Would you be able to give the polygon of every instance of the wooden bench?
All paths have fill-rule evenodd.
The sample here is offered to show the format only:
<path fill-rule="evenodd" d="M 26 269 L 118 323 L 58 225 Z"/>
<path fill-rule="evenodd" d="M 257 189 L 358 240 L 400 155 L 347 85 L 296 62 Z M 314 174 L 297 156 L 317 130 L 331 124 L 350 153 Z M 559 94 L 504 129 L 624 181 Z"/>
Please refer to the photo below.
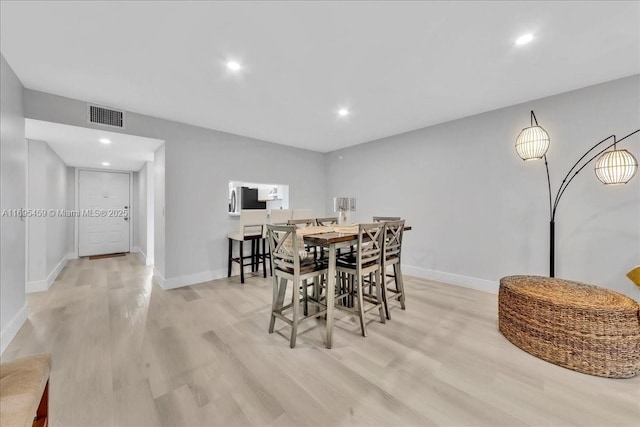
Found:
<path fill-rule="evenodd" d="M 51 368 L 51 356 L 47 354 L 40 354 L 0 364 L 0 426 L 46 427 L 48 423 L 48 397 L 49 379 Z"/>
<path fill-rule="evenodd" d="M 640 307 L 636 301 L 619 293 L 595 286 L 553 278 L 533 276 L 511 276 L 501 278 L 498 301 L 498 319 L 500 332 L 513 344 L 535 356 L 560 366 L 580 372 L 598 376 L 617 378 L 630 378 L 640 373 Z"/>

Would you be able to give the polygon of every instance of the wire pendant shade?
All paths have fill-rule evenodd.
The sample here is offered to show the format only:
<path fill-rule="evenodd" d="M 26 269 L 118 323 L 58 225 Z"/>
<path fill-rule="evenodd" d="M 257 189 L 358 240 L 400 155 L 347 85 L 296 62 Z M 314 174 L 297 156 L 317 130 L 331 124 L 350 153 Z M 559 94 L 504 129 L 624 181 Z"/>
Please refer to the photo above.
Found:
<path fill-rule="evenodd" d="M 550 144 L 550 139 L 548 134 L 541 126 L 532 126 L 523 129 L 517 138 L 515 146 L 517 154 L 525 161 L 529 160 L 540 159 L 546 154 Z"/>
<path fill-rule="evenodd" d="M 356 211 L 356 197 L 334 197 L 334 212 L 351 211 Z"/>
<path fill-rule="evenodd" d="M 598 179 L 603 183 L 607 185 L 612 184 L 625 184 L 633 178 L 637 171 L 638 167 L 637 159 L 629 152 L 625 149 L 616 149 L 604 153 L 595 163 L 595 173 Z"/>

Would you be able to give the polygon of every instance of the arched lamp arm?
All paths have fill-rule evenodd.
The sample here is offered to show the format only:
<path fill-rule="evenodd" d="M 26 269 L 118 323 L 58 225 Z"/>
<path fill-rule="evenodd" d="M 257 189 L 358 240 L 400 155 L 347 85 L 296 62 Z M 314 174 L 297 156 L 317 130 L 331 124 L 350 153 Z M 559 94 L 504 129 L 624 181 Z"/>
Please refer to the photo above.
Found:
<path fill-rule="evenodd" d="M 546 154 L 545 152 L 544 159 L 545 165 L 548 184 L 549 204 L 550 215 L 551 221 L 553 221 L 552 200 L 551 190 L 550 177 L 548 163 Z"/>
<path fill-rule="evenodd" d="M 578 173 L 604 152 L 618 143 L 639 132 L 640 132 L 640 129 L 635 131 L 618 140 L 615 139 L 615 135 L 610 136 L 601 141 L 585 153 L 570 170 L 563 180 L 556 197 L 551 215 L 551 221 L 554 221 L 556 211 L 560 200 L 566 189 Z M 603 149 L 593 156 L 577 170 L 565 184 L 566 179 L 573 170 L 588 154 L 590 152 L 598 146 L 612 137 L 614 138 L 614 142 Z"/>

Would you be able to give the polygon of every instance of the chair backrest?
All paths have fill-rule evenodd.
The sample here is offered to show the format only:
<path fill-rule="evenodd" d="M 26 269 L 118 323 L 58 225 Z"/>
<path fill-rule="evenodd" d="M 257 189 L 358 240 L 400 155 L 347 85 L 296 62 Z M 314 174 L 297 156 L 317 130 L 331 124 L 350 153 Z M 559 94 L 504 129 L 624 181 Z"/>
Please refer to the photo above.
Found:
<path fill-rule="evenodd" d="M 368 265 L 374 263 L 379 263 L 383 253 L 384 235 L 385 223 L 373 223 L 371 224 L 359 224 L 358 228 L 357 267 L 360 268 L 364 265 Z"/>
<path fill-rule="evenodd" d="M 315 219 L 316 223 L 316 225 L 321 226 L 335 225 L 338 224 L 338 217 L 328 217 L 326 218 L 317 218 Z"/>
<path fill-rule="evenodd" d="M 316 220 L 312 218 L 309 218 L 305 219 L 290 219 L 288 222 L 289 225 L 294 225 L 298 228 L 302 228 L 310 226 L 315 226 L 316 224 Z"/>
<path fill-rule="evenodd" d="M 401 220 L 401 217 L 391 217 L 377 216 L 373 216 L 373 222 L 379 222 L 396 221 Z"/>
<path fill-rule="evenodd" d="M 290 219 L 292 219 L 292 211 L 288 209 L 272 209 L 270 213 L 269 220 L 269 224 L 287 224 Z"/>
<path fill-rule="evenodd" d="M 311 218 L 312 216 L 311 209 L 293 209 L 292 216 L 291 220 L 292 219 L 296 220 L 298 219 L 302 219 Z"/>
<path fill-rule="evenodd" d="M 298 247 L 298 240 L 296 237 L 296 225 L 281 225 L 267 224 L 267 238 L 269 242 L 269 246 L 273 264 L 276 269 L 287 271 L 292 269 L 299 272 L 300 266 L 300 251 Z"/>
<path fill-rule="evenodd" d="M 240 214 L 239 229 L 240 233 L 246 236 L 263 234 L 264 225 L 267 223 L 267 211 L 259 209 L 243 209 Z"/>
<path fill-rule="evenodd" d="M 384 248 L 383 255 L 385 260 L 396 258 L 400 259 L 405 220 L 400 220 L 398 221 L 389 221 L 385 222 L 384 242 L 383 247 Z"/>

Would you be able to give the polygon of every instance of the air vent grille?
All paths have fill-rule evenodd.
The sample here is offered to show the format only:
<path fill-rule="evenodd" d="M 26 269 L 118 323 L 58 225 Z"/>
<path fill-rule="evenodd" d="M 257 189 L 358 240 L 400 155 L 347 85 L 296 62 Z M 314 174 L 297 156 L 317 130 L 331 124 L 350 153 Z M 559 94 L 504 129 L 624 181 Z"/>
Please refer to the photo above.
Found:
<path fill-rule="evenodd" d="M 120 128 L 124 128 L 124 112 L 96 105 L 88 104 L 88 119 L 89 123 L 97 124 Z"/>

